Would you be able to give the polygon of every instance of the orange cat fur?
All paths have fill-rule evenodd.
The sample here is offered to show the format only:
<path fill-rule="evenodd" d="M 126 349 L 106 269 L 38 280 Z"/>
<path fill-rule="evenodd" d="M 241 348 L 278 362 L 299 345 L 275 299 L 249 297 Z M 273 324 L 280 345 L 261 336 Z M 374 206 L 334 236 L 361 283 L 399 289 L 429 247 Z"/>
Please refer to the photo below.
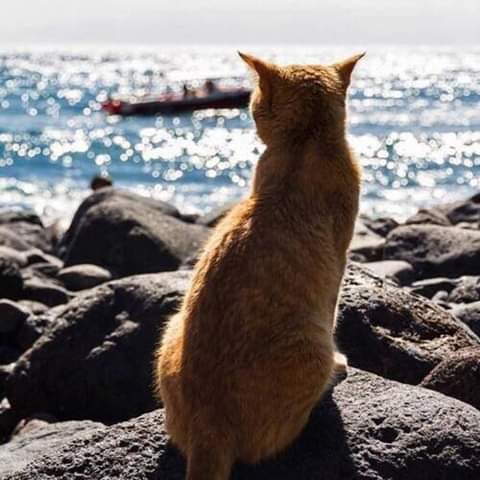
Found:
<path fill-rule="evenodd" d="M 251 110 L 260 137 L 267 146 L 258 163 L 250 196 L 235 207 L 215 229 L 195 269 L 191 284 L 179 312 L 170 319 L 157 353 L 155 386 L 166 408 L 167 429 L 173 441 L 187 457 L 187 480 L 228 480 L 234 461 L 255 463 L 286 448 L 302 431 L 313 408 L 327 388 L 336 368 L 344 368 L 342 355 L 335 353 L 333 335 L 338 297 L 358 208 L 361 171 L 345 139 L 346 93 L 352 71 L 360 55 L 330 66 L 277 66 L 248 55 L 239 54 L 258 76 L 258 85 L 251 98 Z"/>

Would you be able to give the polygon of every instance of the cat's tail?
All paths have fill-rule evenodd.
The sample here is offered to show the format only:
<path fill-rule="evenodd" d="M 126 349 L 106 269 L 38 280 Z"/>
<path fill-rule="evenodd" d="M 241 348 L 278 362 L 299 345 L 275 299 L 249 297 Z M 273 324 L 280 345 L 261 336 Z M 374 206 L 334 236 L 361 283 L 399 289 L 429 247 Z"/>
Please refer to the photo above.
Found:
<path fill-rule="evenodd" d="M 190 448 L 188 458 L 187 473 L 186 480 L 229 480 L 234 460 L 232 451 L 220 442 L 219 444 L 212 446 L 203 445 L 198 443 L 193 443 Z"/>

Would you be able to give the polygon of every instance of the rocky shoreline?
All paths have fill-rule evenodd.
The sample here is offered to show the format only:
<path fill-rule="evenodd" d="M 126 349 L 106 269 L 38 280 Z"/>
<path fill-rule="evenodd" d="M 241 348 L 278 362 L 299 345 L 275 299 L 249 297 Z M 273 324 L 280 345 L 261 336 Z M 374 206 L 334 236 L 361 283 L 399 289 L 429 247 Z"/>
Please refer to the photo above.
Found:
<path fill-rule="evenodd" d="M 185 216 L 171 205 L 108 187 L 90 195 L 79 207 L 68 230 L 60 238 L 32 213 L 0 212 L 0 479 L 184 479 L 184 460 L 169 443 L 163 427 L 163 413 L 153 398 L 151 383 L 151 356 L 162 325 L 177 306 L 186 288 L 197 253 L 212 228 L 232 205 L 222 207 L 204 217 Z M 337 334 L 339 348 L 347 354 L 350 364 L 347 376 L 339 379 L 314 413 L 307 428 L 295 445 L 278 458 L 255 467 L 238 465 L 233 474 L 234 479 L 479 479 L 480 471 L 480 193 L 469 199 L 421 211 L 401 224 L 390 218 L 372 219 L 362 216 L 358 222 L 340 304 Z"/>

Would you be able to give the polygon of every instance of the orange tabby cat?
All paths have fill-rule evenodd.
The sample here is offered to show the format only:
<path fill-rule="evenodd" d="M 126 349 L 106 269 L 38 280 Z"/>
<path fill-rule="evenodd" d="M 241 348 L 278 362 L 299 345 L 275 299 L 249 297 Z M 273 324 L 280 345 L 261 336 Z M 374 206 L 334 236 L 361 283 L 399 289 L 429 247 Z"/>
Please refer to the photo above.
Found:
<path fill-rule="evenodd" d="M 328 386 L 335 369 L 345 368 L 345 357 L 335 353 L 333 334 L 338 296 L 358 208 L 360 171 L 345 139 L 346 93 L 352 71 L 360 55 L 330 66 L 310 65 L 276 66 L 249 55 L 239 54 L 258 76 L 258 85 L 251 98 L 251 110 L 260 137 L 267 146 L 258 163 L 250 196 L 235 207 L 217 227 L 196 267 L 191 285 L 179 312 L 170 319 L 157 354 L 156 386 L 166 410 L 167 429 L 173 441 L 187 457 L 187 480 L 228 480 L 234 461 L 253 463 L 277 453 L 289 445 L 303 429 L 313 408 Z"/>

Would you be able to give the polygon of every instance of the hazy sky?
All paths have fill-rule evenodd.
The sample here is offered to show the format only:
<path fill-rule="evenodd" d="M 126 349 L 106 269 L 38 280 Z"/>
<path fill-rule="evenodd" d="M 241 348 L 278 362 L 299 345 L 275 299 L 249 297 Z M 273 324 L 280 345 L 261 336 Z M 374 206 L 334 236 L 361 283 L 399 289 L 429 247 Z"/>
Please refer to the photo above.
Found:
<path fill-rule="evenodd" d="M 220 43 L 241 45 L 251 43 L 274 44 L 282 43 L 339 44 L 480 44 L 480 0 L 234 0 L 1 0 L 2 20 L 0 31 L 0 44 L 65 44 L 70 43 L 81 44 L 102 43 L 107 44 Z"/>

